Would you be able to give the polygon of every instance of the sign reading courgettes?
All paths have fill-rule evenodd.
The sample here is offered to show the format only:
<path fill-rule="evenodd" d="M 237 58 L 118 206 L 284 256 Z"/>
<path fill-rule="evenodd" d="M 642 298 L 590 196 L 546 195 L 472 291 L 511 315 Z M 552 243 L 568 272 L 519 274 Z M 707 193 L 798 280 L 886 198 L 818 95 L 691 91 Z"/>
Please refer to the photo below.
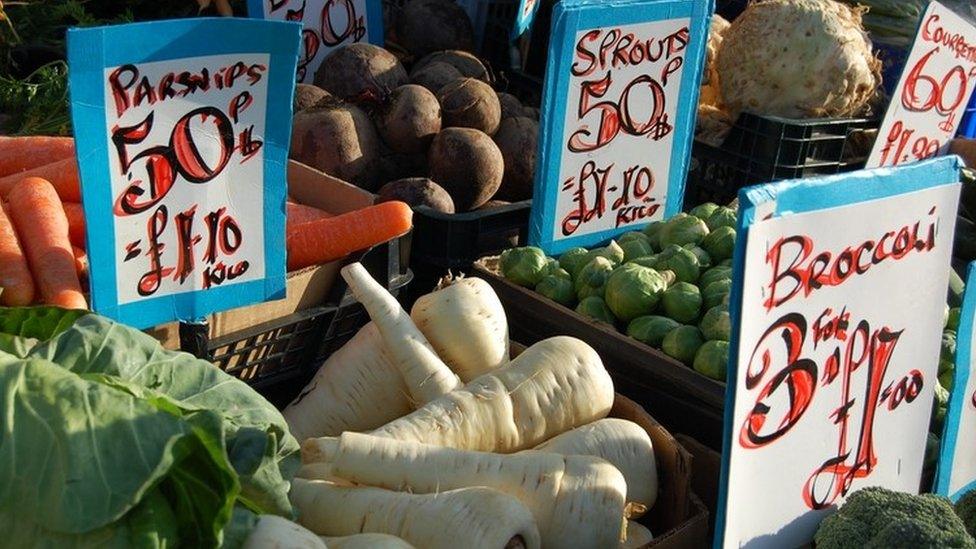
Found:
<path fill-rule="evenodd" d="M 853 491 L 870 485 L 917 494 L 939 366 L 940 344 L 958 198 L 961 162 L 955 157 L 927 161 L 901 168 L 859 172 L 820 179 L 789 181 L 746 189 L 740 193 L 739 227 L 730 310 L 733 325 L 728 374 L 723 470 L 716 536 L 717 547 L 796 547 L 810 543 L 820 522 Z"/>
<path fill-rule="evenodd" d="M 381 0 L 247 0 L 248 13 L 250 17 L 271 20 L 300 22 L 302 26 L 302 42 L 296 74 L 296 82 L 305 83 L 314 81 L 315 74 L 325 57 L 333 50 L 344 45 L 360 42 L 366 42 L 379 45 L 383 45 L 383 17 Z"/>
<path fill-rule="evenodd" d="M 174 320 L 194 320 L 210 313 L 282 296 L 285 285 L 284 227 L 285 177 L 299 33 L 298 24 L 233 19 L 190 19 L 71 30 L 68 34 L 71 100 L 86 220 L 92 302 L 98 313 L 140 328 Z"/>
<path fill-rule="evenodd" d="M 901 165 L 936 156 L 956 134 L 976 84 L 976 27 L 938 2 L 932 1 L 922 16 L 913 47 L 892 98 L 867 164 L 869 168 Z"/>
<path fill-rule="evenodd" d="M 976 439 L 973 435 L 976 431 L 976 363 L 973 359 L 974 343 L 976 336 L 976 263 L 970 263 L 963 302 L 957 319 L 953 319 L 950 328 L 956 327 L 956 350 L 954 374 L 946 380 L 950 393 L 946 411 L 934 492 L 956 501 L 968 492 L 976 488 Z"/>
<path fill-rule="evenodd" d="M 693 134 L 694 120 L 712 2 L 688 0 L 628 0 L 610 3 L 579 0 L 559 2 L 554 6 L 551 43 L 544 88 L 539 155 L 529 236 L 530 243 L 553 255 L 576 246 L 589 246 L 680 211 Z"/>

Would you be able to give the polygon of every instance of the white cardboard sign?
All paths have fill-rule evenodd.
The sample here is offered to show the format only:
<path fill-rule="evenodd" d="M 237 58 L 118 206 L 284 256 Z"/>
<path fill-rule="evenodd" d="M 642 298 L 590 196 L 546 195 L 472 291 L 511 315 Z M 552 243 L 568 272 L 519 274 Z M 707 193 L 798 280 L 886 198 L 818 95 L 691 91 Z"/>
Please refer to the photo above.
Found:
<path fill-rule="evenodd" d="M 913 47 L 890 104 L 867 164 L 868 168 L 900 165 L 936 156 L 956 134 L 976 83 L 976 27 L 941 4 L 933 0 L 922 17 Z"/>
<path fill-rule="evenodd" d="M 945 296 L 959 190 L 958 167 L 953 157 L 894 171 L 885 170 L 760 187 L 741 195 L 740 243 L 736 253 L 736 277 L 730 309 L 734 317 L 726 423 L 723 482 L 716 547 L 796 547 L 810 542 L 821 520 L 853 490 L 873 485 L 913 493 L 918 490 L 937 373 Z M 938 185 L 927 182 L 925 173 L 948 180 Z"/>
<path fill-rule="evenodd" d="M 300 83 L 310 83 L 324 58 L 333 50 L 343 45 L 360 42 L 383 44 L 383 21 L 381 0 L 247 0 L 249 15 L 256 18 L 285 21 L 294 21 L 302 23 L 302 42 L 296 74 L 296 81 Z"/>

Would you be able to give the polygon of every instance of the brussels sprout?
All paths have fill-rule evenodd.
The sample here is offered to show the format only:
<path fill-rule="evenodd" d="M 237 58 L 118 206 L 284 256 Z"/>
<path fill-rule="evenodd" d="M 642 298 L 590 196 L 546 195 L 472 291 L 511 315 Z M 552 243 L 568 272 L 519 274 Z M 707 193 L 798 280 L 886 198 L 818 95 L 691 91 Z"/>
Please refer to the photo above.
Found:
<path fill-rule="evenodd" d="M 721 304 L 726 297 L 730 294 L 732 281 L 730 280 L 720 280 L 707 285 L 702 291 L 703 305 L 706 310 Z"/>
<path fill-rule="evenodd" d="M 578 299 L 582 300 L 588 297 L 594 296 L 603 297 L 608 278 L 614 270 L 614 264 L 609 259 L 599 256 L 594 258 L 581 269 L 575 279 L 574 286 Z"/>
<path fill-rule="evenodd" d="M 716 266 L 720 266 L 731 267 L 733 266 L 733 258 L 729 258 L 718 262 Z"/>
<path fill-rule="evenodd" d="M 614 318 L 612 313 L 602 298 L 595 296 L 591 296 L 581 300 L 576 308 L 576 312 L 592 319 L 614 325 Z"/>
<path fill-rule="evenodd" d="M 632 239 L 621 243 L 621 247 L 624 252 L 624 261 L 628 262 L 634 259 L 653 255 L 653 250 L 646 238 L 644 240 L 636 239 Z"/>
<path fill-rule="evenodd" d="M 660 251 L 662 248 L 660 242 L 660 233 L 665 224 L 665 221 L 655 221 L 646 226 L 643 230 L 643 232 L 648 238 L 650 244 L 655 251 Z"/>
<path fill-rule="evenodd" d="M 534 288 L 542 278 L 548 265 L 548 259 L 540 248 L 533 247 L 522 247 L 507 250 L 500 255 L 500 264 L 502 275 L 513 283 L 530 288 Z"/>
<path fill-rule="evenodd" d="M 627 242 L 635 240 L 640 240 L 645 242 L 650 243 L 648 236 L 642 232 L 638 231 L 630 231 L 619 236 L 616 240 L 622 247 Z"/>
<path fill-rule="evenodd" d="M 576 303 L 576 294 L 573 283 L 567 272 L 564 277 L 557 274 L 551 274 L 543 278 L 535 288 L 536 292 L 564 306 L 571 307 Z M 565 273 L 562 269 L 558 270 Z"/>
<path fill-rule="evenodd" d="M 671 331 L 681 325 L 676 321 L 663 316 L 652 316 L 639 317 L 630 322 L 627 328 L 627 335 L 643 343 L 656 348 L 660 347 L 665 336 Z"/>
<path fill-rule="evenodd" d="M 731 280 L 732 276 L 732 271 L 731 267 L 716 266 L 704 272 L 699 279 L 698 283 L 700 288 L 704 289 L 713 282 L 724 280 Z"/>
<path fill-rule="evenodd" d="M 717 228 L 709 233 L 703 240 L 701 245 L 716 261 L 724 260 L 732 257 L 734 250 L 736 238 L 736 231 L 732 228 L 723 226 Z"/>
<path fill-rule="evenodd" d="M 709 232 L 707 225 L 701 220 L 696 217 L 688 216 L 680 217 L 676 216 L 667 222 L 660 232 L 660 244 L 663 249 L 671 245 L 675 245 L 682 246 L 690 243 L 699 245 Z"/>
<path fill-rule="evenodd" d="M 705 222 L 709 230 L 713 231 L 721 227 L 729 227 L 735 229 L 737 222 L 737 214 L 735 210 L 724 207 L 719 207 Z"/>
<path fill-rule="evenodd" d="M 693 361 L 693 368 L 698 372 L 710 378 L 720 381 L 726 381 L 727 373 L 727 366 L 729 354 L 729 342 L 719 340 L 705 342 L 697 351 Z"/>
<path fill-rule="evenodd" d="M 948 331 L 943 333 L 941 344 L 940 359 L 949 362 L 954 363 L 956 353 L 957 339 L 954 333 Z"/>
<path fill-rule="evenodd" d="M 662 252 L 655 257 L 654 268 L 659 271 L 669 270 L 675 274 L 677 281 L 693 283 L 698 280 L 700 273 L 699 262 L 697 257 L 692 251 L 676 245 L 669 245 Z"/>
<path fill-rule="evenodd" d="M 710 254 L 706 250 L 699 246 L 691 244 L 688 244 L 682 247 L 692 252 L 696 257 L 698 261 L 700 271 L 703 271 L 712 267 L 712 259 Z"/>
<path fill-rule="evenodd" d="M 719 305 L 711 308 L 704 314 L 699 325 L 700 329 L 707 340 L 711 340 L 730 341 L 731 321 L 727 306 L 723 305 Z"/>
<path fill-rule="evenodd" d="M 702 299 L 699 288 L 692 284 L 685 282 L 677 282 L 666 290 L 662 296 L 662 300 L 665 314 L 669 317 L 681 323 L 687 323 L 693 321 L 699 317 L 702 303 Z"/>
<path fill-rule="evenodd" d="M 569 250 L 559 257 L 560 266 L 574 278 L 580 269 L 582 269 L 591 258 L 588 256 L 589 251 L 584 248 L 577 247 Z"/>
<path fill-rule="evenodd" d="M 655 270 L 633 263 L 628 263 L 614 270 L 607 280 L 605 296 L 606 303 L 617 318 L 627 323 L 638 317 L 650 314 L 657 308 L 663 293 L 667 287 L 667 279 Z"/>
<path fill-rule="evenodd" d="M 704 344 L 704 340 L 699 329 L 693 326 L 681 325 L 669 332 L 664 338 L 662 342 L 662 350 L 669 356 L 689 366 L 693 364 L 694 358 L 699 348 Z"/>
<path fill-rule="evenodd" d="M 693 208 L 688 212 L 690 216 L 693 216 L 703 220 L 708 219 L 720 206 L 714 203 L 708 202 L 699 205 Z"/>
<path fill-rule="evenodd" d="M 950 369 L 950 370 L 943 372 L 938 375 L 938 380 L 939 384 L 947 390 L 952 391 L 953 384 L 955 375 L 954 371 Z"/>

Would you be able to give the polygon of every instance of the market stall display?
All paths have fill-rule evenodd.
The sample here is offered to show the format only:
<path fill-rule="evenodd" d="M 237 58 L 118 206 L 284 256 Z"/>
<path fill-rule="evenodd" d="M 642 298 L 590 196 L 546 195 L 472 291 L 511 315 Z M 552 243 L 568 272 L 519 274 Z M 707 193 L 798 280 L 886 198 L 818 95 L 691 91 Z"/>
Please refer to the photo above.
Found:
<path fill-rule="evenodd" d="M 962 271 L 976 256 L 976 172 L 962 168 L 958 213 L 948 191 L 955 159 L 911 165 L 936 151 L 976 162 L 976 141 L 915 148 L 920 126 L 878 137 L 880 115 L 908 99 L 931 106 L 946 137 L 962 119 L 976 36 L 942 16 L 938 34 L 926 37 L 922 13 L 948 10 L 976 25 L 971 1 L 810 0 L 620 0 L 273 0 L 129 1 L 125 11 L 91 0 L 0 2 L 0 135 L 0 186 L 0 436 L 0 522 L 5 546 L 266 548 L 685 548 L 814 544 L 818 549 L 940 547 L 976 548 L 976 490 L 972 490 L 966 417 L 971 355 Z M 221 297 L 163 321 L 145 313 L 113 321 L 95 292 L 109 241 L 118 263 L 117 287 L 137 288 L 158 251 L 163 284 L 195 283 L 209 258 L 225 257 L 263 229 L 265 270 L 276 278 L 259 301 Z M 896 207 L 817 222 L 803 221 L 817 203 L 846 208 L 881 177 L 912 172 L 883 189 L 904 198 Z M 914 76 L 914 98 L 890 97 L 913 43 L 940 48 L 960 92 L 929 64 Z M 895 172 L 854 172 L 848 180 L 803 180 L 857 170 L 886 142 Z M 154 225 L 177 236 L 152 245 Z M 169 211 L 151 215 L 140 207 L 153 201 Z M 905 291 L 888 280 L 911 271 Z M 939 175 L 938 187 L 906 192 Z M 819 189 L 793 201 L 795 186 Z"/>

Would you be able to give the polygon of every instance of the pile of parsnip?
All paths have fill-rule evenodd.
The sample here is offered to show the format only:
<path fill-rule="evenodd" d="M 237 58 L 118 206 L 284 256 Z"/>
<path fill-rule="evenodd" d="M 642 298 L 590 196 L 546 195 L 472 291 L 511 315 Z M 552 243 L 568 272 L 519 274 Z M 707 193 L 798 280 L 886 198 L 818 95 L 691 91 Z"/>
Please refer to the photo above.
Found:
<path fill-rule="evenodd" d="M 446 548 L 597 548 L 640 547 L 652 539 L 649 531 L 632 520 L 646 512 L 657 499 L 658 480 L 652 442 L 644 429 L 632 422 L 607 417 L 614 400 L 613 382 L 594 349 L 572 337 L 556 337 L 534 344 L 511 361 L 506 315 L 499 300 L 485 280 L 466 277 L 445 281 L 442 288 L 418 300 L 410 314 L 357 263 L 343 268 L 342 275 L 373 321 L 327 361 L 299 397 L 284 410 L 284 417 L 302 445 L 303 467 L 291 488 L 291 499 L 310 544 L 319 535 L 327 546 Z M 294 536 L 295 525 L 270 517 L 260 523 L 254 539 L 283 527 Z"/>

